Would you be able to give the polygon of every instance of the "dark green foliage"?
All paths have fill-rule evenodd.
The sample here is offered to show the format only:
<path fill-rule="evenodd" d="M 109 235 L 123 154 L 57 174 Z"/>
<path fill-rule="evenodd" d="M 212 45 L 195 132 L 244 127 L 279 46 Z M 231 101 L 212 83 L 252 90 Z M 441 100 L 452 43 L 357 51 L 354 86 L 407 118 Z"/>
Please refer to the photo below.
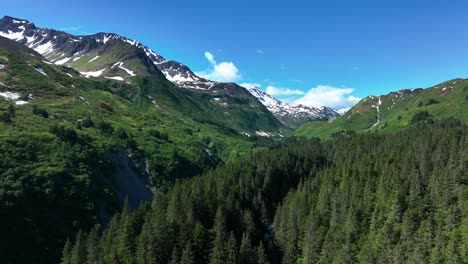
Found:
<path fill-rule="evenodd" d="M 124 130 L 126 129 L 121 128 L 117 128 L 116 133 L 118 138 L 123 139 L 127 139 L 128 137 L 128 135 L 126 131 Z"/>
<path fill-rule="evenodd" d="M 89 167 L 100 168 L 95 162 L 97 154 L 92 148 L 79 144 L 71 145 L 59 140 L 54 140 L 54 136 L 48 134 L 42 135 L 20 135 L 6 139 L 0 139 L 0 217 L 1 221 L 0 230 L 1 237 L 0 242 L 0 258 L 3 263 L 53 263 L 60 259 L 60 255 L 67 237 L 73 238 L 79 229 L 89 230 L 90 226 L 96 223 L 96 209 L 92 201 L 93 194 L 89 190 L 90 181 L 94 178 Z"/>
<path fill-rule="evenodd" d="M 37 106 L 33 106 L 33 114 L 36 115 L 40 116 L 44 118 L 48 118 L 49 117 L 49 113 L 43 108 Z"/>
<path fill-rule="evenodd" d="M 13 118 L 14 118 L 16 114 L 16 110 L 14 106 L 15 105 L 10 104 L 7 108 L 7 111 L 9 115 Z"/>
<path fill-rule="evenodd" d="M 317 174 L 313 179 L 307 181 L 287 197 L 277 211 L 275 219 L 275 234 L 283 253 L 283 264 L 303 258 L 303 263 L 390 263 L 397 262 L 420 263 L 460 263 L 464 253 L 457 249 L 448 251 L 450 240 L 455 247 L 466 246 L 466 242 L 456 235 L 464 232 L 463 222 L 466 218 L 463 202 L 466 190 L 468 147 L 468 129 L 439 129 L 432 126 L 428 126 L 393 135 L 379 136 L 365 136 L 341 140 L 334 144 L 334 166 Z M 291 248 L 296 248 L 300 251 L 295 251 L 291 260 Z"/>
<path fill-rule="evenodd" d="M 151 206 L 144 206 L 134 211 L 126 209 L 114 219 L 97 244 L 103 245 L 100 261 L 107 263 L 117 259 L 125 263 L 133 261 L 140 263 L 170 263 L 175 260 L 184 263 L 268 263 L 330 263 L 388 263 L 397 262 L 420 263 L 462 263 L 467 242 L 463 238 L 465 213 L 463 201 L 466 190 L 468 147 L 468 129 L 451 120 L 445 125 L 426 125 L 387 135 L 366 134 L 340 137 L 328 142 L 296 140 L 237 161 L 189 180 L 179 181 L 165 194 L 157 194 Z M 71 248 L 73 252 L 81 247 L 78 239 Z M 272 223 L 275 230 L 268 232 L 266 227 Z"/>
<path fill-rule="evenodd" d="M 425 105 L 427 106 L 440 103 L 438 100 L 432 98 L 428 100 Z"/>
<path fill-rule="evenodd" d="M 1 114 L 0 112 L 0 121 L 4 123 L 8 123 L 7 124 L 12 122 L 12 119 L 10 114 L 6 112 L 2 112 Z"/>
<path fill-rule="evenodd" d="M 97 121 L 95 125 L 97 129 L 98 129 L 104 134 L 112 134 L 112 133 L 114 130 L 111 125 L 106 122 L 101 120 L 102 121 Z"/>
<path fill-rule="evenodd" d="M 161 140 L 168 141 L 168 137 L 167 133 L 162 133 L 159 131 L 155 129 L 150 129 L 148 132 L 149 135 L 156 138 Z"/>
<path fill-rule="evenodd" d="M 70 143 L 76 143 L 77 139 L 78 141 L 78 136 L 75 130 L 66 127 L 54 125 L 50 128 L 50 132 L 58 137 L 63 140 Z"/>
<path fill-rule="evenodd" d="M 104 102 L 100 102 L 99 105 L 101 108 L 107 111 L 113 112 L 113 108 L 108 104 Z"/>
<path fill-rule="evenodd" d="M 90 117 L 88 116 L 87 116 L 81 121 L 82 127 L 86 128 L 93 127 L 94 127 L 94 123 Z"/>
<path fill-rule="evenodd" d="M 412 125 L 417 124 L 423 122 L 429 123 L 433 123 L 435 121 L 431 118 L 433 117 L 427 112 L 429 111 L 421 111 L 417 113 L 412 117 L 411 122 Z"/>

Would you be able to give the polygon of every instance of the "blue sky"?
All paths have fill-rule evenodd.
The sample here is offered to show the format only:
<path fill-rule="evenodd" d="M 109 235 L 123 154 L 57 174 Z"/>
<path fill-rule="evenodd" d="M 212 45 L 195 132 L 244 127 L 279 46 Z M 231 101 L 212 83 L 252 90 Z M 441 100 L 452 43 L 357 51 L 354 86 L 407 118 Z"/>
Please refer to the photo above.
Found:
<path fill-rule="evenodd" d="M 4 14 L 30 20 L 38 26 L 59 29 L 75 34 L 86 34 L 98 32 L 113 32 L 139 40 L 166 58 L 182 62 L 198 73 L 219 80 L 258 85 L 281 99 L 294 103 L 323 104 L 339 108 L 347 107 L 360 98 L 370 95 L 377 95 L 404 88 L 427 87 L 455 77 L 468 78 L 468 1 L 395 0 L 391 1 L 332 0 L 308 1 L 257 1 L 253 0 L 221 1 L 114 1 L 38 1 L 24 0 L 20 1 L 5 1 L 0 8 Z"/>

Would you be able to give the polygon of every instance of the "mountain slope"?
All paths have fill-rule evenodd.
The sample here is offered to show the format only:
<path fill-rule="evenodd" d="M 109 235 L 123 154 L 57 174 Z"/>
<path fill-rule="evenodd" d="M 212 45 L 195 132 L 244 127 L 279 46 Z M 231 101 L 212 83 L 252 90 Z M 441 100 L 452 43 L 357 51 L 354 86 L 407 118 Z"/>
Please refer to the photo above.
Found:
<path fill-rule="evenodd" d="M 258 143 L 243 135 L 236 129 L 248 131 L 249 127 L 261 127 L 270 120 L 243 110 L 239 105 L 246 104 L 245 109 L 250 108 L 251 94 L 243 101 L 225 105 L 212 99 L 222 95 L 198 93 L 177 87 L 159 75 L 135 76 L 131 79 L 133 84 L 101 78 L 85 78 L 72 68 L 52 63 L 33 50 L 9 39 L 0 37 L 0 159 L 0 214 L 2 218 L 0 246 L 0 257 L 4 263 L 57 263 L 66 239 L 75 235 L 81 229 L 85 230 L 97 223 L 106 224 L 111 215 L 119 210 L 125 198 L 131 207 L 137 207 L 141 199 L 150 201 L 154 192 L 163 192 L 178 179 L 191 177 L 228 160 L 252 153 Z M 221 96 L 227 102 L 243 99 L 236 94 L 238 88 L 235 86 Z M 231 114 L 240 116 L 230 119 Z"/>
<path fill-rule="evenodd" d="M 468 79 L 454 79 L 426 89 L 406 89 L 380 96 L 369 96 L 363 99 L 356 105 L 340 117 L 331 122 L 311 123 L 306 124 L 298 128 L 293 135 L 312 137 L 316 136 L 326 138 L 335 133 L 348 132 L 346 133 L 371 131 L 380 132 L 392 132 L 408 126 L 415 125 L 419 122 L 433 122 L 433 120 L 438 120 L 454 118 L 468 124 Z"/>
<path fill-rule="evenodd" d="M 331 108 L 323 106 L 312 107 L 303 105 L 291 105 L 283 102 L 275 98 L 267 93 L 256 87 L 251 87 L 246 89 L 253 95 L 273 113 L 279 120 L 290 127 L 294 128 L 298 126 L 307 122 L 314 121 L 321 121 L 326 120 L 333 119 L 339 116 L 339 114 Z"/>
<path fill-rule="evenodd" d="M 171 89 L 172 93 L 179 94 L 172 96 L 173 102 L 172 107 L 196 119 L 236 130 L 240 134 L 251 134 L 278 135 L 286 129 L 268 110 L 245 90 L 234 84 L 213 82 L 198 77 L 187 67 L 177 62 L 167 60 L 139 42 L 114 34 L 104 33 L 82 36 L 74 36 L 67 33 L 50 29 L 37 28 L 34 24 L 28 21 L 6 16 L 0 20 L 0 35 L 16 41 L 37 51 L 54 64 L 70 67 L 80 72 L 83 76 L 116 80 L 135 85 L 148 87 L 165 81 L 149 82 L 141 77 L 152 77 L 149 79 L 168 79 L 179 87 L 195 89 Z"/>

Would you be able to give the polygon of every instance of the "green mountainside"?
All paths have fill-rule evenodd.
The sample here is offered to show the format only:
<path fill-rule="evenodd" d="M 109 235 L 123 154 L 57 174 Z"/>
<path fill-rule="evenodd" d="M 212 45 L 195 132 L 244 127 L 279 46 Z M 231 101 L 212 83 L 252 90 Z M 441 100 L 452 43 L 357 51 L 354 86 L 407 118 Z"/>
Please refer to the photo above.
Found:
<path fill-rule="evenodd" d="M 468 124 L 468 79 L 454 79 L 426 89 L 421 89 L 403 90 L 385 95 L 381 96 L 369 96 L 365 98 L 343 115 L 330 122 L 311 122 L 303 125 L 296 130 L 293 134 L 298 136 L 328 138 L 334 134 L 346 133 L 375 132 L 394 132 L 400 129 L 422 122 L 431 122 L 444 119 L 453 118 Z"/>
<path fill-rule="evenodd" d="M 57 263 L 66 237 L 72 237 L 81 229 L 86 230 L 95 223 L 106 223 L 126 199 L 132 207 L 137 207 L 141 200 L 151 200 L 154 192 L 167 189 L 178 179 L 191 177 L 217 165 L 248 154 L 269 139 L 243 136 L 244 131 L 254 134 L 257 129 L 277 129 L 269 118 L 257 113 L 250 104 L 250 98 L 245 99 L 237 94 L 235 89 L 222 95 L 227 100 L 237 100 L 233 105 L 223 105 L 211 99 L 217 94 L 197 93 L 177 87 L 160 75 L 134 76 L 129 83 L 105 79 L 84 78 L 72 68 L 52 64 L 31 49 L 4 38 L 0 39 L 0 176 L 1 248 L 0 258 L 11 252 L 20 252 L 22 248 L 29 248 L 26 263 Z"/>

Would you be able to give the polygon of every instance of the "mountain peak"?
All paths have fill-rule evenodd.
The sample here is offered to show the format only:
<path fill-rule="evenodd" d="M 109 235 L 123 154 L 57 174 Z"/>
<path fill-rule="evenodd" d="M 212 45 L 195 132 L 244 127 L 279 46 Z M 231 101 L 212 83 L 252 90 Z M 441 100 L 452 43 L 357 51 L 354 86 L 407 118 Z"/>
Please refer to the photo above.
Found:
<path fill-rule="evenodd" d="M 14 24 L 33 24 L 27 20 L 13 17 L 9 16 L 4 16 L 4 17 L 0 19 L 0 21 L 4 21 L 13 23 Z"/>
<path fill-rule="evenodd" d="M 314 107 L 300 104 L 298 105 L 291 105 L 281 101 L 260 89 L 259 87 L 256 86 L 246 87 L 246 89 L 262 103 L 269 110 L 282 122 L 287 125 L 293 127 L 306 122 L 320 120 L 326 120 L 334 118 L 339 116 L 339 114 L 331 108 L 318 106 Z"/>

